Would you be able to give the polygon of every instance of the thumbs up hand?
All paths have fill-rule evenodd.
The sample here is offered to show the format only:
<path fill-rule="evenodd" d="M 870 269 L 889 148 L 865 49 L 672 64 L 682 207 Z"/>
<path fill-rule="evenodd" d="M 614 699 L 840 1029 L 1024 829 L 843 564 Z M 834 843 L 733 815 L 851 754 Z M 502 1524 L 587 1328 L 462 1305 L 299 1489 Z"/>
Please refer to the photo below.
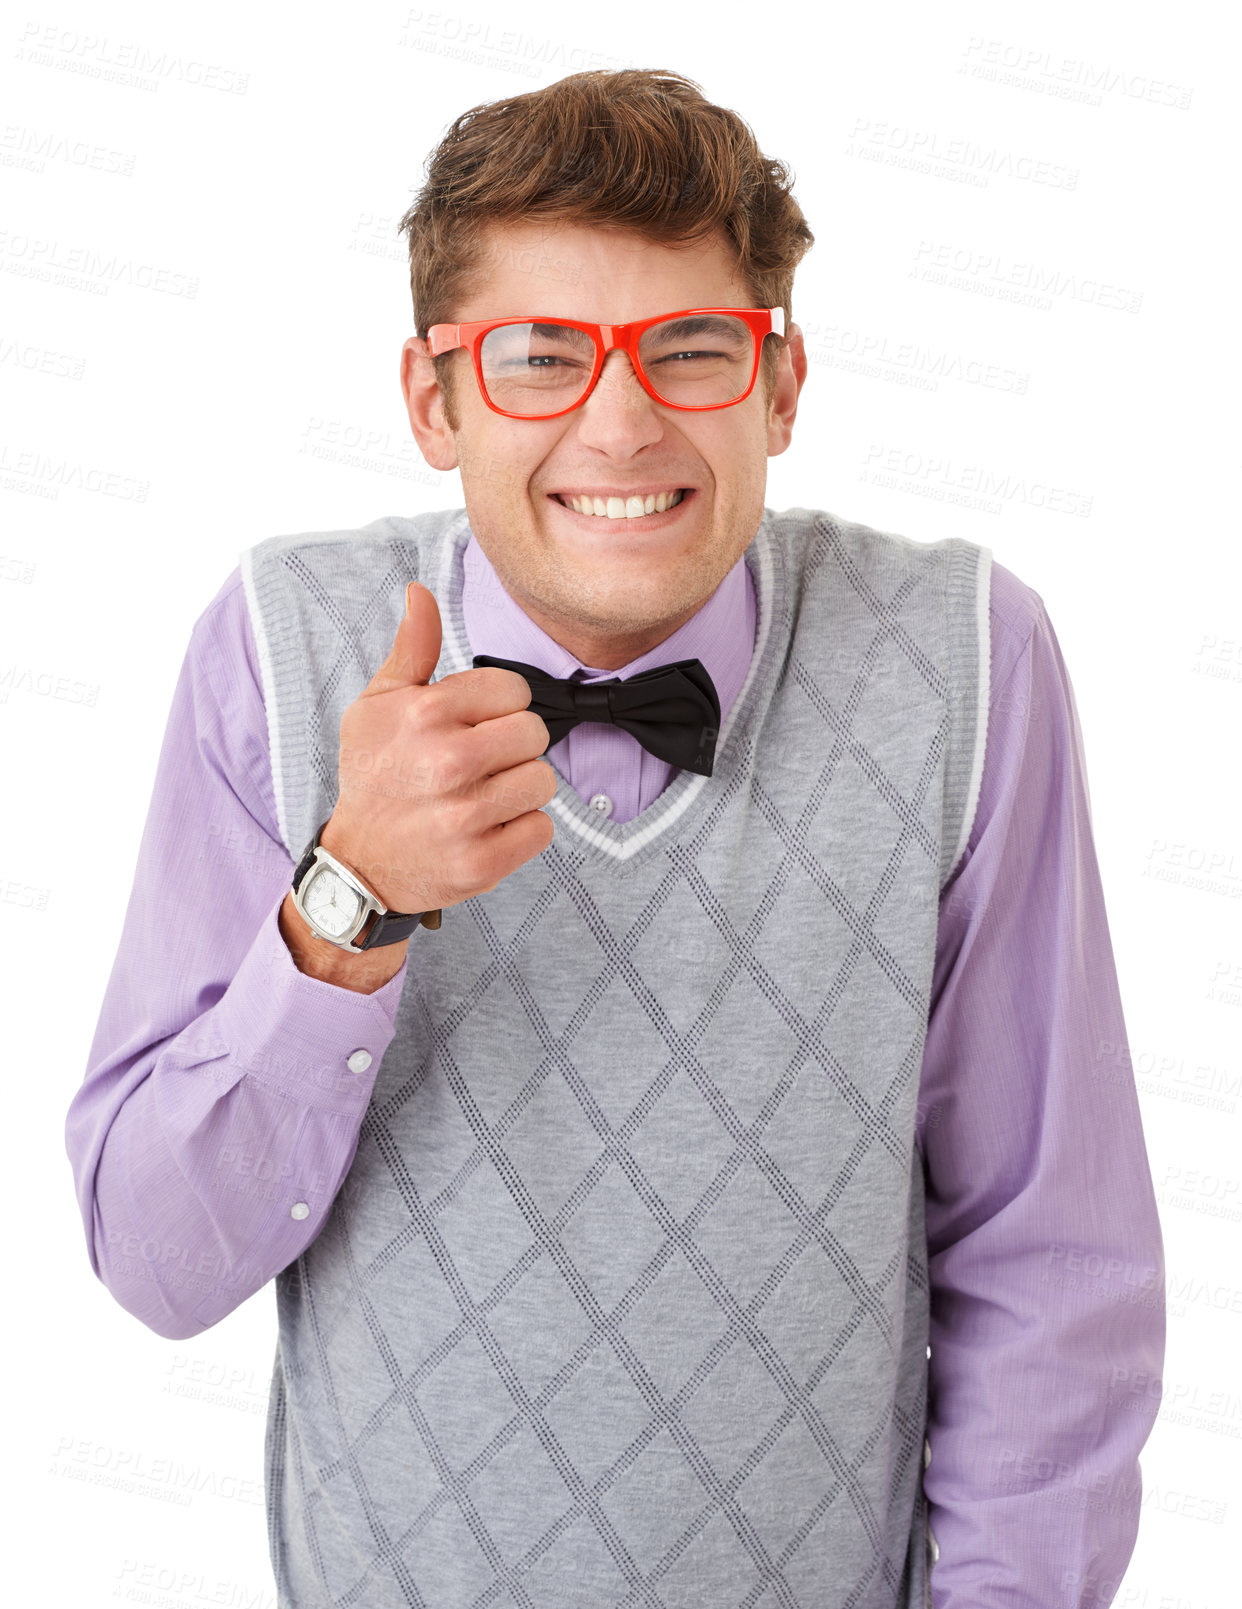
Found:
<path fill-rule="evenodd" d="M 319 841 L 372 888 L 385 905 L 396 911 L 436 911 L 495 888 L 501 880 L 548 846 L 555 834 L 552 820 L 542 809 L 557 791 L 558 774 L 541 756 L 550 743 L 547 724 L 529 708 L 532 688 L 521 674 L 498 667 L 475 667 L 430 683 L 442 650 L 442 626 L 435 594 L 418 582 L 408 584 L 405 611 L 386 660 L 341 718 L 337 803 Z"/>

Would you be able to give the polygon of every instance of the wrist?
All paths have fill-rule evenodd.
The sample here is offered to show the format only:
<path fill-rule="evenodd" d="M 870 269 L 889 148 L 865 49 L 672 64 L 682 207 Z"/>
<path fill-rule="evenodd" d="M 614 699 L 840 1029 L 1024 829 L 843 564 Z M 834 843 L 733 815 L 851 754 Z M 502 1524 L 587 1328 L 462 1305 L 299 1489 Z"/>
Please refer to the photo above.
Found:
<path fill-rule="evenodd" d="M 385 949 L 407 942 L 419 924 L 437 930 L 441 919 L 441 910 L 397 910 L 359 869 L 359 858 L 340 843 L 335 816 L 329 818 L 317 831 L 296 865 L 291 893 L 294 910 L 313 939 L 321 939 L 348 956 Z M 299 946 L 299 951 L 309 962 L 318 962 L 318 948 Z M 324 839 L 350 857 L 347 864 Z M 356 970 L 351 966 L 346 976 L 353 976 Z"/>
<path fill-rule="evenodd" d="M 282 902 L 278 918 L 278 928 L 294 963 L 300 972 L 332 985 L 363 993 L 373 993 L 390 981 L 405 964 L 408 951 L 408 939 L 361 953 L 350 952 L 316 935 L 298 910 L 291 890 Z"/>

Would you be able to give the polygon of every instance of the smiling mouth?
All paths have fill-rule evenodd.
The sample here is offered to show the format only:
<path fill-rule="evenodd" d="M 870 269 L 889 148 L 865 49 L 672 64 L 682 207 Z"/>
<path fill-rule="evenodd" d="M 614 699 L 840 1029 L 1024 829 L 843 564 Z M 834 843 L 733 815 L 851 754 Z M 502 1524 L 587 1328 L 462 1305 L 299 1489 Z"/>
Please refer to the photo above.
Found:
<path fill-rule="evenodd" d="M 644 497 L 635 496 L 625 499 L 619 497 L 597 498 L 561 493 L 550 494 L 552 499 L 571 511 L 607 523 L 636 523 L 670 511 L 683 503 L 692 494 L 693 488 L 679 488 L 671 494 L 648 494 Z"/>

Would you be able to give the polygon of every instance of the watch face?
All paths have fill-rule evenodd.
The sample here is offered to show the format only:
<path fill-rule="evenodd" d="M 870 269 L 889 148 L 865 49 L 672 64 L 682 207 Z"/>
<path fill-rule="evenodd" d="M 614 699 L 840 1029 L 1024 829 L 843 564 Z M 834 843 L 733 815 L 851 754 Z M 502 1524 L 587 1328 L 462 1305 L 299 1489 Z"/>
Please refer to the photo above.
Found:
<path fill-rule="evenodd" d="M 331 867 L 321 864 L 309 874 L 302 895 L 302 902 L 306 911 L 323 930 L 335 938 L 343 936 L 355 922 L 362 905 L 359 895 L 344 882 Z"/>

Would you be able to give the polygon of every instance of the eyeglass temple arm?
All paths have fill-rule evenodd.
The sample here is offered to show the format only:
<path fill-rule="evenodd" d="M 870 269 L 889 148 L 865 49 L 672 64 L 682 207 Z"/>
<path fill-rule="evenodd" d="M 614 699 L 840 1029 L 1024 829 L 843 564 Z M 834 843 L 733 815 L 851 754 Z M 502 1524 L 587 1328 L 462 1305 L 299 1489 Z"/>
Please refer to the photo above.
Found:
<path fill-rule="evenodd" d="M 430 327 L 427 338 L 430 352 L 434 357 L 464 344 L 459 337 L 459 325 L 438 325 Z"/>

